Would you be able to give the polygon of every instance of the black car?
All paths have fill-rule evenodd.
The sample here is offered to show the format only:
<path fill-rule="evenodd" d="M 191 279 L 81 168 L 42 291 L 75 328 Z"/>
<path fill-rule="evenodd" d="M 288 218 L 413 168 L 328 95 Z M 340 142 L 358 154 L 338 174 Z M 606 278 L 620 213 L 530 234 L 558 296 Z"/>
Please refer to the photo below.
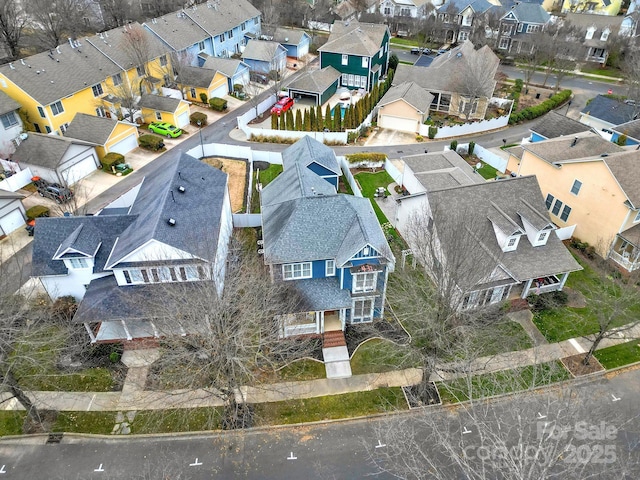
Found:
<path fill-rule="evenodd" d="M 261 73 L 255 72 L 251 72 L 250 75 L 250 80 L 253 82 L 263 84 L 268 84 L 269 80 L 269 78 L 265 75 Z"/>
<path fill-rule="evenodd" d="M 37 189 L 40 196 L 49 198 L 53 200 L 58 204 L 67 202 L 73 197 L 73 193 L 67 188 L 58 184 L 49 184 L 45 185 L 38 185 Z"/>
<path fill-rule="evenodd" d="M 411 48 L 411 54 L 419 55 L 421 53 L 421 49 L 417 47 L 413 47 L 415 48 Z"/>

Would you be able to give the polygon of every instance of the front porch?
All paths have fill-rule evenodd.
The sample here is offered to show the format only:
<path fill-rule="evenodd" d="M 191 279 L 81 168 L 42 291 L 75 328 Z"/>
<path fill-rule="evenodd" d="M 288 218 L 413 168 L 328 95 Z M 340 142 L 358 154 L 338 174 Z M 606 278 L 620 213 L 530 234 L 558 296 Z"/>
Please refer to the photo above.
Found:
<path fill-rule="evenodd" d="M 521 298 L 525 299 L 531 294 L 539 295 L 545 293 L 562 290 L 565 284 L 569 274 L 569 272 L 565 272 L 565 273 L 530 279 L 524 282 L 522 291 Z"/>
<path fill-rule="evenodd" d="M 338 310 L 304 312 L 282 315 L 281 318 L 283 324 L 281 335 L 282 338 L 293 336 L 315 334 L 322 334 L 333 331 L 344 331 L 347 314 L 347 309 L 343 308 Z"/>
<path fill-rule="evenodd" d="M 617 236 L 609 253 L 609 257 L 623 268 L 629 272 L 633 271 L 640 268 L 640 249 L 631 242 L 621 236 Z"/>

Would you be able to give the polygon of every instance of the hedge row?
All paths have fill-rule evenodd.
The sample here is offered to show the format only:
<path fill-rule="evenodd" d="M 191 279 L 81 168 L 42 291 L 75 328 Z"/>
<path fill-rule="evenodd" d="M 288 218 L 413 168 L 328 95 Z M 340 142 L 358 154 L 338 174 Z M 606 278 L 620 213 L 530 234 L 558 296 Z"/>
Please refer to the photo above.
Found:
<path fill-rule="evenodd" d="M 212 97 L 214 98 L 209 99 L 209 104 L 212 109 L 219 111 L 223 111 L 227 109 L 227 101 L 221 98 L 217 97 Z"/>
<path fill-rule="evenodd" d="M 349 163 L 370 162 L 384 162 L 387 158 L 386 154 L 377 152 L 362 152 L 360 153 L 349 154 L 345 156 Z"/>
<path fill-rule="evenodd" d="M 124 163 L 124 155 L 114 152 L 110 152 L 105 155 L 101 161 L 103 171 L 108 172 L 112 172 L 112 167 L 118 164 Z"/>
<path fill-rule="evenodd" d="M 144 134 L 139 137 L 138 141 L 140 146 L 147 149 L 155 151 L 161 150 L 165 146 L 162 138 L 155 135 L 149 134 Z"/>
<path fill-rule="evenodd" d="M 513 112 L 509 119 L 509 124 L 515 124 L 524 121 L 534 119 L 543 115 L 562 104 L 570 98 L 572 91 L 570 90 L 564 90 L 554 95 L 549 99 L 538 105 L 528 107 L 518 112 Z"/>

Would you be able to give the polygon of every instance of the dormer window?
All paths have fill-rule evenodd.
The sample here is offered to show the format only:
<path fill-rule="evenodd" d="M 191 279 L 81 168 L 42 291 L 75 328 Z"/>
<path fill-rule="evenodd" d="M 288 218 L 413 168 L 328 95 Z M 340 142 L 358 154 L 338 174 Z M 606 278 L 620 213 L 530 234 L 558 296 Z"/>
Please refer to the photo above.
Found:
<path fill-rule="evenodd" d="M 87 259 L 83 258 L 71 258 L 69 259 L 68 259 L 70 267 L 74 269 L 81 269 L 88 268 L 89 266 Z"/>
<path fill-rule="evenodd" d="M 504 252 L 515 251 L 517 248 L 519 241 L 520 236 L 518 235 L 513 235 L 509 237 L 507 237 L 506 242 L 502 249 L 503 251 Z"/>
<path fill-rule="evenodd" d="M 549 232 L 545 231 L 539 233 L 538 238 L 537 240 L 539 244 L 546 244 L 546 242 L 548 235 Z"/>
<path fill-rule="evenodd" d="M 594 28 L 596 27 L 589 27 L 587 30 L 585 38 L 586 39 L 588 40 L 593 38 L 596 29 Z"/>
<path fill-rule="evenodd" d="M 602 32 L 600 40 L 603 41 L 607 41 L 610 33 L 610 30 L 608 29 L 606 29 Z"/>

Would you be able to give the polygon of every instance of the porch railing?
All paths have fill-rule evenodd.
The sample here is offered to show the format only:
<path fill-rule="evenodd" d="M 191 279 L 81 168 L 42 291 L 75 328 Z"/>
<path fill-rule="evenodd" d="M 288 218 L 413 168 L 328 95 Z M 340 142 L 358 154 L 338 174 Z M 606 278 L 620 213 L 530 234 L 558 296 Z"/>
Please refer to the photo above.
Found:
<path fill-rule="evenodd" d="M 315 323 L 298 325 L 288 326 L 284 326 L 284 337 L 310 334 L 315 334 L 317 331 L 317 327 Z"/>
<path fill-rule="evenodd" d="M 610 258 L 630 272 L 640 268 L 640 262 L 636 261 L 633 261 L 626 257 L 614 251 L 610 252 Z"/>

